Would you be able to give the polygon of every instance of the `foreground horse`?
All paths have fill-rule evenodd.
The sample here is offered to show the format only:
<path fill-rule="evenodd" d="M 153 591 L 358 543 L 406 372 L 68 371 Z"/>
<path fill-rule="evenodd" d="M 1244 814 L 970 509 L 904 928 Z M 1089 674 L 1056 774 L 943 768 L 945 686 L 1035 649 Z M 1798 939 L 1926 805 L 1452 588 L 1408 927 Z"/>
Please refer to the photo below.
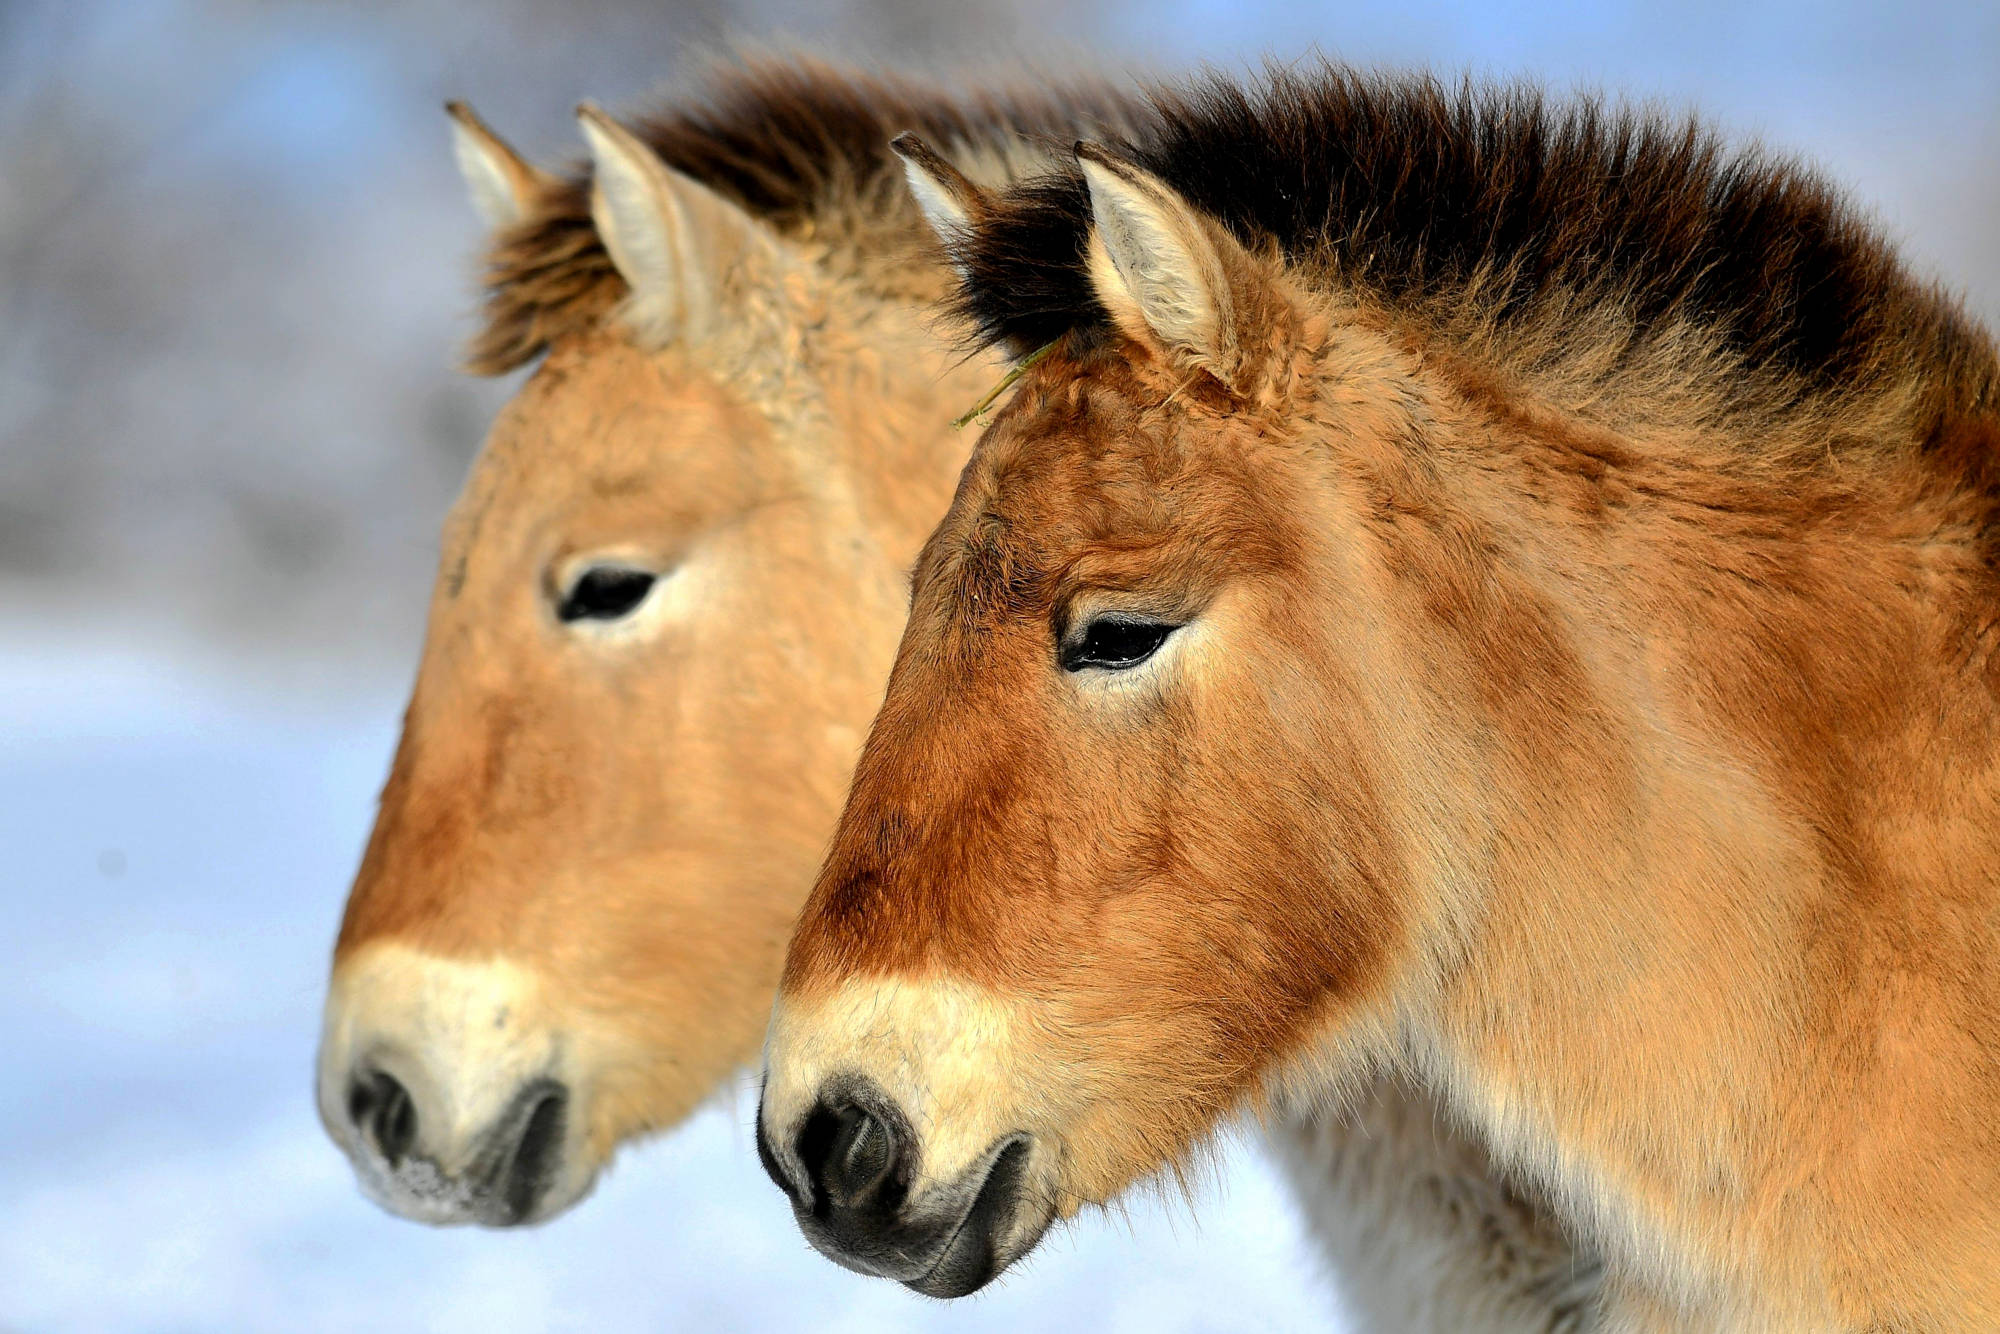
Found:
<path fill-rule="evenodd" d="M 910 621 L 834 845 L 795 935 L 768 1044 L 760 1145 L 812 1241 L 837 1259 L 941 1294 L 972 1291 L 1029 1250 L 1050 1223 L 1187 1157 L 1236 1106 L 1334 1104 L 1385 1064 L 1409 1070 L 1606 1259 L 1602 1317 L 1611 1328 L 1935 1330 L 2000 1328 L 2000 591 L 1995 578 L 2000 372 L 1993 344 L 1812 178 L 1664 121 L 1330 72 L 1164 94 L 1154 128 L 1036 184 L 985 193 L 919 142 L 904 147 L 966 281 L 957 302 L 985 339 L 1034 363 L 984 437 L 917 569 Z"/>

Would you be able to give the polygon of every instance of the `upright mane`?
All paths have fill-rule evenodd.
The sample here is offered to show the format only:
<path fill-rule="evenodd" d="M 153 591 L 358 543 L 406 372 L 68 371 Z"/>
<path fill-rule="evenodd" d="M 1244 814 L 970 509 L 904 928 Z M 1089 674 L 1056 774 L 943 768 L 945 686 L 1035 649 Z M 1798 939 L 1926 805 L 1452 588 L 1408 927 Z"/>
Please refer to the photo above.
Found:
<path fill-rule="evenodd" d="M 993 176 L 1028 158 L 1028 151 L 1062 152 L 1083 126 L 1117 130 L 1144 106 L 1134 94 L 1116 92 L 1110 84 L 1079 79 L 1052 86 L 953 94 L 909 80 L 843 71 L 804 59 L 763 59 L 712 70 L 703 93 L 641 117 L 633 127 L 668 165 L 722 194 L 786 236 L 820 242 L 831 261 L 853 269 L 864 280 L 894 286 L 897 272 L 928 238 L 887 142 L 910 128 L 956 148 Z M 524 221 L 497 236 L 488 256 L 483 327 L 468 350 L 468 368 L 487 375 L 506 372 L 540 355 L 556 337 L 599 321 L 626 292 L 591 219 L 588 166 L 570 172 Z"/>
<path fill-rule="evenodd" d="M 1539 350 L 1562 355 L 1562 327 L 1586 312 L 1616 316 L 1629 341 L 1609 363 L 1644 358 L 1648 338 L 1692 331 L 1787 397 L 1880 392 L 1915 378 L 1924 382 L 1924 419 L 1996 407 L 1994 344 L 1943 291 L 1912 277 L 1880 234 L 1819 177 L 1793 162 L 1730 145 L 1698 119 L 1613 107 L 1593 98 L 1554 102 L 1529 85 L 1444 84 L 1429 76 L 1367 74 L 1325 63 L 1307 72 L 1276 68 L 1248 83 L 1219 75 L 1152 88 L 1146 130 L 1106 146 L 1163 180 L 1253 248 L 1273 245 L 1315 280 L 1457 327 L 1520 333 L 1540 320 L 1552 327 Z M 1109 322 L 1092 291 L 1084 258 L 1091 210 L 1081 176 L 1073 164 L 1002 192 L 955 254 L 966 274 L 954 302 L 978 341 L 1029 350 L 1077 329 L 1091 335 Z"/>

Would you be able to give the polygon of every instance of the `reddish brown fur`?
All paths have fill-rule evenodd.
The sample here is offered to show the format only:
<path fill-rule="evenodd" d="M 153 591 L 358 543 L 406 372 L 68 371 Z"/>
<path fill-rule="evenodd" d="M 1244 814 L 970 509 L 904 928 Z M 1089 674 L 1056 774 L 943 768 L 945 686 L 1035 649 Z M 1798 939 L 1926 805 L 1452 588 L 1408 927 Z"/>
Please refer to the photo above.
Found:
<path fill-rule="evenodd" d="M 792 944 L 782 1001 L 796 1015 L 866 979 L 959 978 L 1027 1014 L 1009 1097 L 1037 1111 L 1058 1196 L 1098 1201 L 1187 1152 L 1233 1104 L 1274 1087 L 1333 1097 L 1341 1069 L 1399 1059 L 1478 1126 L 1502 1162 L 1534 1178 L 1610 1265 L 1607 1317 L 1623 1327 L 1965 1329 L 2000 1326 L 2000 715 L 1994 691 L 1994 347 L 1859 229 L 1841 230 L 1842 262 L 1913 323 L 1870 319 L 1870 345 L 1835 339 L 1839 376 L 1796 362 L 1816 334 L 1746 346 L 1718 313 L 1668 307 L 1635 330 L 1616 275 L 1494 312 L 1472 288 L 1403 300 L 1373 281 L 1251 250 L 1196 216 L 1186 231 L 1217 248 L 1239 361 L 1162 345 L 1094 301 L 986 434 L 919 566 L 911 620 L 833 850 Z M 1083 590 L 1186 626 L 1178 656 L 1120 697 L 1065 677 L 1055 650 Z M 982 215 L 967 255 L 1020 254 L 1005 199 Z M 976 266 L 966 307 L 984 318 L 1018 293 L 982 291 Z M 1018 195 L 1032 242 L 1050 204 L 1040 186 Z"/>

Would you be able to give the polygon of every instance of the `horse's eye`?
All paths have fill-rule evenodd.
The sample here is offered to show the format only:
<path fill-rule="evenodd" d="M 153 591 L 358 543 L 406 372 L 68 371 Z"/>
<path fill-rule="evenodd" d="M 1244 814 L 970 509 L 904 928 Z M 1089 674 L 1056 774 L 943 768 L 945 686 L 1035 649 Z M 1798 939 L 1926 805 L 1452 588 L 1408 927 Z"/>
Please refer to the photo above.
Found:
<path fill-rule="evenodd" d="M 630 614 L 645 598 L 655 583 L 656 576 L 649 572 L 624 566 L 600 565 L 586 569 L 563 598 L 557 610 L 558 618 L 566 623 L 588 620 L 608 621 L 620 619 Z"/>
<path fill-rule="evenodd" d="M 1178 626 L 1172 624 L 1122 617 L 1105 616 L 1092 620 L 1081 633 L 1062 646 L 1059 658 L 1064 669 L 1072 672 L 1091 667 L 1112 670 L 1123 670 L 1138 666 L 1152 656 Z"/>

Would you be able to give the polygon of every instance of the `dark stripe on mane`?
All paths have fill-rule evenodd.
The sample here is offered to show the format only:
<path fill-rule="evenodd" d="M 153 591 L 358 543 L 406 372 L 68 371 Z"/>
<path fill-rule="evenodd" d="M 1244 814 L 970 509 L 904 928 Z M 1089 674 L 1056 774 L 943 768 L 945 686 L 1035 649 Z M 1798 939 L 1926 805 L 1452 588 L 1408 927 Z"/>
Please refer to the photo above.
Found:
<path fill-rule="evenodd" d="M 1001 149 L 1036 140 L 1053 156 L 1084 132 L 1128 123 L 1144 104 L 1101 83 L 1078 80 L 1047 89 L 955 94 L 912 81 L 840 71 L 809 61 L 768 59 L 723 67 L 710 76 L 703 94 L 637 120 L 633 128 L 674 168 L 709 186 L 788 236 L 822 239 L 834 250 L 866 251 L 857 267 L 913 256 L 927 237 L 887 142 L 909 128 L 940 144 Z M 625 293 L 590 219 L 588 169 L 572 173 L 529 219 L 497 237 L 487 259 L 485 323 L 468 354 L 469 368 L 482 373 L 501 373 L 537 357 L 556 337 L 599 321 Z"/>
<path fill-rule="evenodd" d="M 1882 376 L 1927 367 L 1957 387 L 1960 409 L 1993 392 L 1993 346 L 1940 291 L 1911 279 L 1883 239 L 1822 180 L 1794 163 L 1729 146 L 1699 120 L 1610 108 L 1592 98 L 1554 104 L 1530 86 L 1446 85 L 1430 77 L 1365 74 L 1328 64 L 1308 72 L 1274 71 L 1250 85 L 1220 75 L 1152 90 L 1153 113 L 1139 135 L 1107 146 L 1167 182 L 1251 247 L 1275 243 L 1292 260 L 1334 282 L 1402 305 L 1430 303 L 1505 322 L 1531 318 L 1555 299 L 1616 302 L 1636 319 L 1639 333 L 1683 320 L 1711 329 L 1748 366 L 1798 377 L 1809 388 L 1879 384 Z M 1083 181 L 1074 167 L 1006 191 L 958 255 L 967 271 L 955 304 L 981 341 L 1031 350 L 1073 329 L 1099 330 L 1108 318 L 1091 293 L 1084 260 L 1089 212 Z"/>

